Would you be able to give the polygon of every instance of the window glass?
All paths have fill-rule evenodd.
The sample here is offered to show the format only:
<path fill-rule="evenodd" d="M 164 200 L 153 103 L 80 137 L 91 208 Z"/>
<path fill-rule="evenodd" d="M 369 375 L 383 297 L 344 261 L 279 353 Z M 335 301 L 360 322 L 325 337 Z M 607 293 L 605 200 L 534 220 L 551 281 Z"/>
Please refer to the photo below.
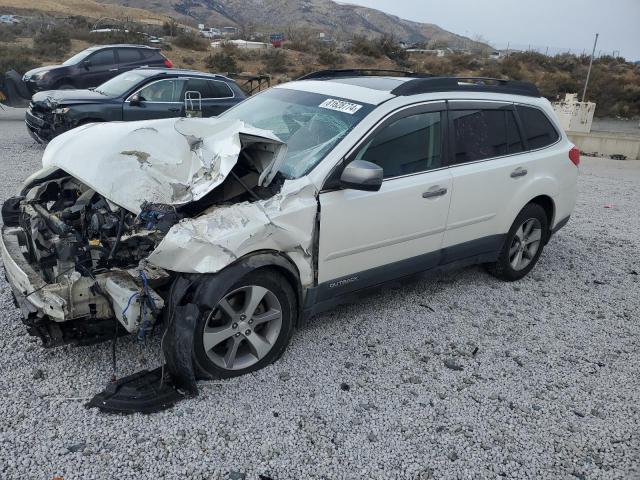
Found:
<path fill-rule="evenodd" d="M 194 91 L 200 93 L 201 98 L 209 98 L 209 93 L 208 82 L 203 79 L 189 78 L 187 84 L 186 91 Z M 192 97 L 197 98 L 197 95 L 192 95 Z"/>
<path fill-rule="evenodd" d="M 210 94 L 208 98 L 223 98 L 232 97 L 233 93 L 228 85 L 224 82 L 211 80 L 212 81 L 208 81 Z"/>
<path fill-rule="evenodd" d="M 252 126 L 272 131 L 288 146 L 286 158 L 280 168 L 280 172 L 285 178 L 294 179 L 305 175 L 313 168 L 367 115 L 374 109 L 373 105 L 314 93 L 293 90 L 282 87 L 275 87 L 250 97 L 224 113 L 218 118 L 233 120 L 241 120 Z M 344 108 L 336 107 L 337 103 Z"/>
<path fill-rule="evenodd" d="M 121 74 L 111 79 L 94 89 L 97 92 L 105 95 L 114 97 L 123 95 L 134 88 L 139 84 L 147 77 L 141 73 L 133 71 L 129 71 Z"/>
<path fill-rule="evenodd" d="M 149 102 L 182 102 L 181 96 L 184 80 L 178 79 L 168 79 L 155 82 L 152 83 L 140 90 L 139 95 L 141 96 L 141 100 Z"/>
<path fill-rule="evenodd" d="M 529 149 L 536 149 L 545 147 L 554 143 L 558 140 L 559 136 L 557 132 L 545 114 L 539 109 L 530 107 L 518 106 L 517 108 L 524 130 L 524 134 L 528 141 Z"/>
<path fill-rule="evenodd" d="M 356 158 L 374 163 L 383 168 L 384 178 L 400 176 L 424 171 L 441 167 L 441 112 L 430 112 L 406 117 L 393 122 L 377 133 L 359 152 Z"/>
<path fill-rule="evenodd" d="M 510 154 L 522 152 L 524 149 L 522 141 L 519 130 L 516 123 L 515 116 L 513 111 L 505 111 L 507 126 L 506 124 L 507 132 L 507 153 Z"/>
<path fill-rule="evenodd" d="M 113 65 L 115 62 L 113 49 L 107 49 L 96 52 L 87 59 L 91 62 L 91 66 Z"/>
<path fill-rule="evenodd" d="M 118 49 L 119 63 L 130 63 L 137 62 L 141 60 L 141 56 L 138 50 L 131 48 L 125 48 L 123 49 Z"/>
<path fill-rule="evenodd" d="M 462 163 L 500 156 L 507 154 L 507 147 L 506 120 L 504 110 L 461 110 L 450 112 L 454 127 L 454 139 L 455 143 L 454 158 L 454 163 Z"/>

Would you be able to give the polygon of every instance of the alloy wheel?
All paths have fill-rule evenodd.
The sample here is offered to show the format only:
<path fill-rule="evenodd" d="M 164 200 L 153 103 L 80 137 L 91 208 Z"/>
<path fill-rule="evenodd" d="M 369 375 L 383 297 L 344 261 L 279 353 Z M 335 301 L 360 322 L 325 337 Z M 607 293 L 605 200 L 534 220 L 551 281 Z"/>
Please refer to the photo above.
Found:
<path fill-rule="evenodd" d="M 202 338 L 204 349 L 211 361 L 221 368 L 229 370 L 238 370 L 250 367 L 266 356 L 272 348 L 279 336 L 282 325 L 282 308 L 275 294 L 267 288 L 255 285 L 250 285 L 236 289 L 225 295 L 214 309 L 210 311 L 204 328 Z"/>
<path fill-rule="evenodd" d="M 540 248 L 542 237 L 542 227 L 540 221 L 536 218 L 531 218 L 524 221 L 517 229 L 513 238 L 509 251 L 509 261 L 512 268 L 516 271 L 520 271 L 526 268 L 534 258 Z"/>

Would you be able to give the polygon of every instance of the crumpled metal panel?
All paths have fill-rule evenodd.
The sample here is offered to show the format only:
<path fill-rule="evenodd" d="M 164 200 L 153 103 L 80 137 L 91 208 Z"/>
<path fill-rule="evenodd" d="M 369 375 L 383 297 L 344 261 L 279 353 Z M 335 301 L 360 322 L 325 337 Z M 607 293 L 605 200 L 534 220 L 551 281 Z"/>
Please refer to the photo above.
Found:
<path fill-rule="evenodd" d="M 287 253 L 298 268 L 303 285 L 310 285 L 313 280 L 311 260 L 313 235 L 317 210 L 316 189 L 307 177 L 295 180 L 287 180 L 279 193 L 267 200 L 213 207 L 196 218 L 184 220 L 175 224 L 148 258 L 150 263 L 174 272 L 191 273 L 216 273 L 244 255 L 260 250 L 271 250 Z"/>
<path fill-rule="evenodd" d="M 178 206 L 200 199 L 222 183 L 238 160 L 242 148 L 251 147 L 256 166 L 260 172 L 260 185 L 267 186 L 276 174 L 286 155 L 287 147 L 272 132 L 255 128 L 236 120 L 230 121 L 214 118 L 172 118 L 135 122 L 114 122 L 95 124 L 80 127 L 56 137 L 48 146 L 43 157 L 43 168 L 58 167 L 81 181 L 114 203 L 136 214 L 140 212 L 143 202 L 157 203 Z"/>

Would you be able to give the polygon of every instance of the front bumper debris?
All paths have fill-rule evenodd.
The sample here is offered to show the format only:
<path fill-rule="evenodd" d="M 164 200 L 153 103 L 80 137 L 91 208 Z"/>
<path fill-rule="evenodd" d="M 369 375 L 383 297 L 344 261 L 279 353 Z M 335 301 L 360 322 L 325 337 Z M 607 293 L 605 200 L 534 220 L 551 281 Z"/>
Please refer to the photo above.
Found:
<path fill-rule="evenodd" d="M 143 287 L 139 279 L 141 270 L 149 278 L 168 278 L 169 274 L 165 271 L 148 265 L 129 270 L 115 269 L 90 277 L 82 276 L 77 272 L 61 275 L 55 283 L 46 283 L 24 256 L 21 237 L 25 234 L 20 227 L 3 227 L 0 239 L 0 248 L 5 270 L 5 275 L 24 318 L 34 328 L 51 322 L 59 324 L 59 328 L 54 327 L 53 339 L 42 338 L 44 343 L 51 342 L 51 346 L 66 342 L 62 341 L 64 336 L 58 332 L 66 322 L 76 322 L 85 321 L 89 323 L 99 320 L 111 320 L 115 317 L 129 333 L 137 332 L 143 322 L 162 310 L 165 300 L 148 286 L 147 291 L 154 304 L 157 312 L 151 312 L 140 303 L 139 297 Z"/>

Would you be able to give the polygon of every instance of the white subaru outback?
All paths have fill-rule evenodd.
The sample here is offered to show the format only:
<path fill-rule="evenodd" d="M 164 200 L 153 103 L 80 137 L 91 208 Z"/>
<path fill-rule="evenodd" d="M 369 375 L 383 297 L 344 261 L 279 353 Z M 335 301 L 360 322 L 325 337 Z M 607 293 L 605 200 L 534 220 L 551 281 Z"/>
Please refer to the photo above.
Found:
<path fill-rule="evenodd" d="M 144 338 L 158 322 L 164 324 L 162 345 L 167 370 L 188 386 L 194 379 L 242 375 L 273 362 L 282 354 L 296 325 L 313 315 L 372 286 L 429 270 L 483 263 L 492 274 L 507 281 L 518 280 L 534 268 L 547 241 L 568 221 L 576 199 L 579 153 L 561 129 L 549 103 L 531 83 L 488 79 L 377 75 L 345 70 L 318 72 L 251 97 L 219 117 L 102 123 L 79 127 L 54 139 L 44 153 L 42 170 L 28 178 L 18 195 L 3 204 L 2 255 L 7 277 L 30 333 L 41 337 L 45 346 L 96 342 L 113 336 L 115 326 Z"/>

